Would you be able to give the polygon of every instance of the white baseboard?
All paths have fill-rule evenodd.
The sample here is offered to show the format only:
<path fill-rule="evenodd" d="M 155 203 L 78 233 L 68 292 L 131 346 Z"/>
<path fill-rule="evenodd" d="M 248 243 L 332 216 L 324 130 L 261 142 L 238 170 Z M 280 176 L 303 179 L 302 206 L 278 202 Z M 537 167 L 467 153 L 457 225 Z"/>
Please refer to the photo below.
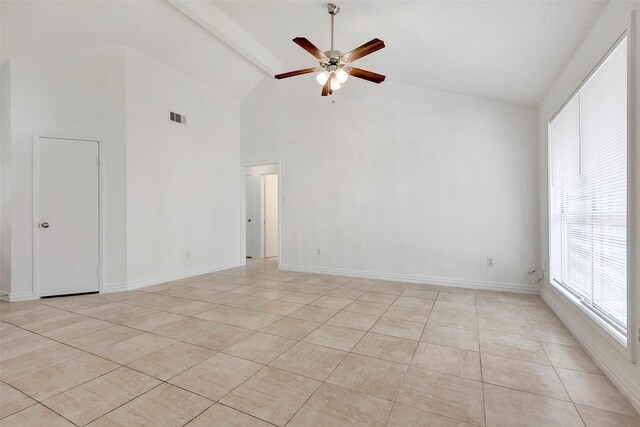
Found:
<path fill-rule="evenodd" d="M 18 292 L 5 294 L 4 292 L 2 296 L 0 296 L 0 300 L 7 302 L 16 302 L 33 300 L 33 293 L 30 291 L 25 291 L 21 292 Z"/>
<path fill-rule="evenodd" d="M 336 275 L 353 277 L 385 280 L 411 283 L 474 289 L 518 293 L 535 294 L 539 294 L 539 287 L 538 283 L 524 284 L 478 281 L 427 276 L 404 274 L 373 272 L 334 268 L 305 266 L 281 263 L 278 267 L 282 270 Z"/>
<path fill-rule="evenodd" d="M 105 284 L 102 291 L 106 293 L 134 290 L 167 282 L 218 271 L 231 268 L 237 267 L 238 263 L 231 263 L 225 264 L 210 265 L 180 272 L 161 275 L 149 278 L 136 280 L 118 284 Z"/>
<path fill-rule="evenodd" d="M 598 325 L 591 325 L 592 320 L 584 318 L 578 307 L 573 307 L 571 302 L 562 300 L 561 295 L 554 295 L 548 286 L 542 286 L 541 297 L 559 318 L 597 365 L 638 411 L 640 412 L 640 381 L 633 382 L 634 375 L 623 372 L 624 366 L 628 365 L 629 369 L 634 369 L 634 365 L 622 356 L 601 337 L 596 329 Z M 632 338 L 633 346 L 636 343 Z"/>

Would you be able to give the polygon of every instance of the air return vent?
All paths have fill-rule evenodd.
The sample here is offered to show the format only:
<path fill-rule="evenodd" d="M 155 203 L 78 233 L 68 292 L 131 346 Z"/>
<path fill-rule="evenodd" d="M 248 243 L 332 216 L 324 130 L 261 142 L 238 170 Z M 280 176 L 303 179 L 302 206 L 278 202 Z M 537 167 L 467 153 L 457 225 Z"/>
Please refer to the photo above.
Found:
<path fill-rule="evenodd" d="M 169 120 L 180 124 L 186 125 L 186 117 L 185 115 L 169 111 Z"/>

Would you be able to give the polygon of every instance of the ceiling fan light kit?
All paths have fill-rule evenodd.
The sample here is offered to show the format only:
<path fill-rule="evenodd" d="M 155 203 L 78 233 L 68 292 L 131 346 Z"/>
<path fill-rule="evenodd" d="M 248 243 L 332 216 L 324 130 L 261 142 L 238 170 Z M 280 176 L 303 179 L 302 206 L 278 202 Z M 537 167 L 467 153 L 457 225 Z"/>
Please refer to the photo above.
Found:
<path fill-rule="evenodd" d="M 346 82 L 349 76 L 359 78 L 376 83 L 380 83 L 385 80 L 386 76 L 350 66 L 351 62 L 377 51 L 385 47 L 384 42 L 376 38 L 353 50 L 346 54 L 334 49 L 334 17 L 341 9 L 334 4 L 330 3 L 326 6 L 331 17 L 331 49 L 323 52 L 307 39 L 303 37 L 297 37 L 292 40 L 312 55 L 319 61 L 319 66 L 284 73 L 276 75 L 276 80 L 310 73 L 319 72 L 316 76 L 316 81 L 323 86 L 321 96 L 327 96 L 332 94 L 334 90 L 340 89 L 341 85 Z"/>

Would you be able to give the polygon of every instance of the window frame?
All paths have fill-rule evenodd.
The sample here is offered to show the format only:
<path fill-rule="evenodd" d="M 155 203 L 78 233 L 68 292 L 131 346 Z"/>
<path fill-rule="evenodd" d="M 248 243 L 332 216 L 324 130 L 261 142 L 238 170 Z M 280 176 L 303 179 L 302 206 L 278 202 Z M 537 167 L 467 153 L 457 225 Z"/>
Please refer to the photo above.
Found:
<path fill-rule="evenodd" d="M 626 354 L 630 361 L 634 362 L 636 357 L 636 330 L 640 336 L 640 329 L 636 325 L 636 304 L 635 261 L 636 225 L 634 220 L 637 214 L 635 207 L 636 202 L 635 159 L 636 141 L 635 70 L 635 30 L 633 22 L 615 41 L 577 87 L 550 118 L 547 123 L 547 215 L 551 221 L 552 174 L 551 125 L 554 120 L 579 93 L 584 86 L 604 63 L 615 49 L 625 40 L 627 41 L 627 211 L 626 219 L 627 231 L 627 325 L 626 334 L 622 333 L 611 321 L 583 302 L 579 296 L 565 285 L 549 277 L 547 283 L 574 306 L 587 316 L 597 328 L 598 332 L 619 351 Z M 547 228 L 548 238 L 548 253 L 551 254 L 552 229 L 549 224 Z"/>

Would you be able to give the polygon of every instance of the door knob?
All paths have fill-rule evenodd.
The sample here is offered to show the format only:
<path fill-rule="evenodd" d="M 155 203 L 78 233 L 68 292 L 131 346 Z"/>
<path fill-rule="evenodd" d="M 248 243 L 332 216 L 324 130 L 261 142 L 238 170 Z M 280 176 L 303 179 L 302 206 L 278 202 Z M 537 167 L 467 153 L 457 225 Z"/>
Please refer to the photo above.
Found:
<path fill-rule="evenodd" d="M 43 222 L 41 225 L 42 228 L 49 228 L 49 223 L 47 222 Z"/>

